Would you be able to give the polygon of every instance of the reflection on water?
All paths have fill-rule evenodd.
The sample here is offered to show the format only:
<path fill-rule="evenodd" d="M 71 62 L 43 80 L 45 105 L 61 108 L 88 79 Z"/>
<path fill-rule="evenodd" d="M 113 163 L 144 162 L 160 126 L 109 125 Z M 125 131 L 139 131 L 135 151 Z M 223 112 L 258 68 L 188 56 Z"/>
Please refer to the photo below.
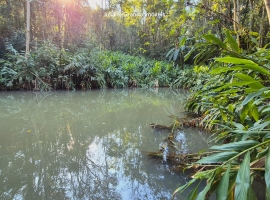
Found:
<path fill-rule="evenodd" d="M 135 90 L 102 90 L 83 92 L 71 92 L 35 93 L 29 92 L 10 92 L 0 93 L 0 126 L 0 199 L 25 199 L 29 200 L 40 199 L 116 199 L 135 199 L 170 199 L 173 191 L 180 185 L 185 183 L 188 179 L 188 174 L 176 174 L 171 170 L 168 163 L 150 159 L 141 151 L 156 151 L 168 133 L 154 130 L 149 127 L 150 123 L 169 125 L 172 120 L 167 115 L 178 115 L 182 109 L 180 103 L 185 97 L 184 93 L 162 89 L 155 91 L 137 89 Z M 176 137 L 184 153 L 195 151 L 205 147 L 207 136 L 194 130 L 179 131 Z"/>

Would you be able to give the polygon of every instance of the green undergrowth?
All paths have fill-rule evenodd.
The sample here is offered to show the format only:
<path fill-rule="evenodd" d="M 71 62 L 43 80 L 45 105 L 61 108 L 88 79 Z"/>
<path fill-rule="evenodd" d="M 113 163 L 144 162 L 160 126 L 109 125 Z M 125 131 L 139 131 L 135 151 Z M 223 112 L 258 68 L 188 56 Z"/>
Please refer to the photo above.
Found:
<path fill-rule="evenodd" d="M 186 199 L 196 199 L 201 200 L 208 199 L 211 193 L 215 193 L 218 200 L 224 199 L 231 200 L 261 199 L 263 197 L 257 197 L 253 189 L 252 185 L 255 179 L 259 179 L 264 183 L 265 189 L 265 199 L 270 199 L 270 149 L 270 61 L 270 51 L 267 47 L 259 48 L 254 44 L 247 50 L 240 49 L 236 41 L 229 31 L 224 31 L 224 41 L 212 34 L 203 35 L 204 42 L 196 44 L 196 48 L 199 52 L 196 58 L 198 63 L 207 56 L 209 62 L 207 75 L 201 76 L 201 85 L 193 88 L 193 92 L 187 101 L 186 106 L 186 110 L 205 116 L 203 121 L 204 127 L 213 130 L 213 141 L 218 142 L 209 149 L 214 152 L 209 155 L 193 163 L 194 166 L 200 166 L 200 170 L 196 172 L 192 179 L 184 185 L 175 190 L 173 197 L 192 185 L 193 187 Z M 199 191 L 199 185 L 206 180 L 207 184 L 203 190 Z"/>
<path fill-rule="evenodd" d="M 75 51 L 61 50 L 55 45 L 50 42 L 44 42 L 32 50 L 27 58 L 18 52 L 10 45 L 5 46 L 8 51 L 4 59 L 0 59 L 0 89 L 4 90 L 21 89 L 32 89 L 34 88 L 43 90 L 56 89 L 80 89 L 85 90 L 93 88 L 115 88 L 138 87 L 167 87 L 175 85 L 175 87 L 185 87 L 185 82 L 178 78 L 182 76 L 188 79 L 187 73 L 192 77 L 191 69 L 181 70 L 171 62 L 154 60 L 148 59 L 144 57 L 125 54 L 121 52 L 114 52 L 105 50 L 101 51 L 89 44 L 83 48 L 79 48 Z"/>

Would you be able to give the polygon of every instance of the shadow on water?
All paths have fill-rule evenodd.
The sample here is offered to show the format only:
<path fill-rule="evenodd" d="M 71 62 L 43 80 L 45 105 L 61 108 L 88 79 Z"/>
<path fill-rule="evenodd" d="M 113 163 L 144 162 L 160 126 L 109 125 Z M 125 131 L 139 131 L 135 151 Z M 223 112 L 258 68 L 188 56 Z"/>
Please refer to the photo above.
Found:
<path fill-rule="evenodd" d="M 175 91 L 167 89 L 151 90 L 135 89 L 137 90 L 96 90 L 84 92 L 79 91 L 75 92 L 34 93 L 30 92 L 6 92 L 0 93 L 0 123 L 1 127 L 0 136 L 0 199 L 94 199 L 135 199 L 170 199 L 173 192 L 176 188 L 188 181 L 190 173 L 176 173 L 171 170 L 169 163 L 151 159 L 142 153 L 142 151 L 156 151 L 167 133 L 153 130 L 149 125 L 150 123 L 161 124 L 170 124 L 172 119 L 167 115 L 178 115 L 183 109 L 180 104 L 187 96 L 181 91 Z M 178 138 L 182 143 L 183 151 L 193 152 L 205 148 L 207 144 L 207 134 L 193 130 L 179 133 Z M 188 192 L 180 195 L 186 196 Z"/>

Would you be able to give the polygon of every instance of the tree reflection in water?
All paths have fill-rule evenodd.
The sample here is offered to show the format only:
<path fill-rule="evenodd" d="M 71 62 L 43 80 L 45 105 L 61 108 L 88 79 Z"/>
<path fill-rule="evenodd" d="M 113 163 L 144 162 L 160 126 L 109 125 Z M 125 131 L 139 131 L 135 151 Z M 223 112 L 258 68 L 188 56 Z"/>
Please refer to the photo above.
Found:
<path fill-rule="evenodd" d="M 2 93 L 0 99 L 0 123 L 1 127 L 0 138 L 0 199 L 100 199 L 170 199 L 173 190 L 187 178 L 183 173 L 177 175 L 170 171 L 168 165 L 154 162 L 143 155 L 140 150 L 156 150 L 164 137 L 163 133 L 159 133 L 152 131 L 148 124 L 152 122 L 159 123 L 166 121 L 164 110 L 169 113 L 179 111 L 177 103 L 179 99 L 184 98 L 183 94 L 174 95 L 168 90 L 161 90 L 157 93 L 143 90 L 111 90 L 109 91 L 101 91 L 61 93 Z"/>

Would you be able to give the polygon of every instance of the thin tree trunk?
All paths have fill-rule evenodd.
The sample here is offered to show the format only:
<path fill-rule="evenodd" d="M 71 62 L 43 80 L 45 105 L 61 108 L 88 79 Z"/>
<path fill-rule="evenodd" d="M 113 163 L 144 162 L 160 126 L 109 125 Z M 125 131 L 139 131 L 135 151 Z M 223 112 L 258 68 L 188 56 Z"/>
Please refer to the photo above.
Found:
<path fill-rule="evenodd" d="M 12 20 L 10 19 L 11 13 L 11 9 L 10 0 L 6 0 L 7 12 L 7 13 L 8 20 Z"/>
<path fill-rule="evenodd" d="M 239 30 L 240 14 L 240 5 L 239 0 L 235 0 L 233 1 L 234 3 L 234 30 L 237 36 L 237 38 L 238 46 L 241 47 L 240 38 L 238 28 Z"/>
<path fill-rule="evenodd" d="M 250 21 L 249 30 L 252 31 L 253 30 L 254 20 L 254 13 L 253 15 L 254 9 L 254 4 L 253 0 L 250 0 Z"/>
<path fill-rule="evenodd" d="M 236 0 L 233 1 L 234 5 L 234 31 L 237 32 L 237 23 L 236 25 L 237 17 L 237 11 L 236 11 L 237 9 L 237 5 Z"/>
<path fill-rule="evenodd" d="M 268 17 L 269 23 L 270 25 L 270 0 L 264 0 L 264 2 L 265 4 Z"/>
<path fill-rule="evenodd" d="M 25 57 L 28 57 L 29 53 L 29 49 L 30 37 L 30 0 L 26 0 L 27 6 L 26 5 L 27 9 L 27 18 L 26 22 L 27 26 L 26 31 L 26 46 Z"/>
<path fill-rule="evenodd" d="M 262 8 L 262 15 L 260 27 L 259 33 L 260 37 L 259 43 L 259 47 L 263 47 L 264 45 L 264 40 L 265 26 L 265 8 Z"/>

